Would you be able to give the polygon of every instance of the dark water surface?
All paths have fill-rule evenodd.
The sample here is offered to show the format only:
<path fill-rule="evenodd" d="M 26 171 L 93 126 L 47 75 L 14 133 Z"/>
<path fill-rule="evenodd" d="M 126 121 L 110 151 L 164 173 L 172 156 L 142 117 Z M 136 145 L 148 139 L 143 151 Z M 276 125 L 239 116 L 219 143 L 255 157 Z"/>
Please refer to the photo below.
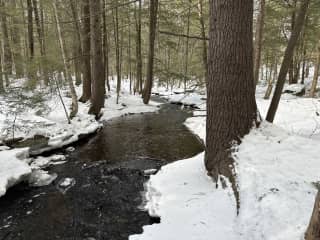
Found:
<path fill-rule="evenodd" d="M 187 130 L 183 123 L 192 113 L 180 109 L 174 105 L 164 104 L 157 113 L 136 114 L 118 118 L 107 122 L 102 130 L 87 142 L 76 145 L 76 150 L 68 156 L 68 163 L 47 168 L 51 172 L 58 173 L 58 179 L 49 186 L 38 188 L 31 188 L 23 183 L 9 190 L 6 196 L 0 198 L 0 240 L 19 239 L 32 240 L 77 239 L 98 240 L 102 239 L 111 240 L 126 240 L 130 234 L 142 233 L 142 226 L 150 224 L 158 220 L 149 218 L 148 213 L 138 208 L 144 200 L 141 193 L 144 189 L 143 185 L 149 178 L 143 174 L 146 169 L 158 169 L 162 166 L 173 161 L 191 157 L 203 151 L 203 147 L 197 137 Z M 59 188 L 59 182 L 66 177 L 75 179 L 75 185 L 68 190 Z"/>

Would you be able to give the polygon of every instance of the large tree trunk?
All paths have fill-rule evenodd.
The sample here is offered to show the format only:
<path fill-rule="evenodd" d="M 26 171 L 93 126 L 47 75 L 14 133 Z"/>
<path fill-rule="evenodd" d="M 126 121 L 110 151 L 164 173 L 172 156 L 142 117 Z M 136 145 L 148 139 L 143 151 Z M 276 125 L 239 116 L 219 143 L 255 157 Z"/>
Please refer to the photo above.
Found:
<path fill-rule="evenodd" d="M 150 10 L 149 31 L 149 48 L 148 59 L 147 74 L 146 81 L 143 92 L 143 100 L 144 104 L 148 104 L 151 96 L 151 93 L 153 82 L 154 53 L 155 43 L 156 30 L 157 22 L 158 2 L 158 0 L 150 0 Z"/>
<path fill-rule="evenodd" d="M 305 235 L 305 240 L 320 240 L 320 192 L 318 192 L 315 202 L 315 203 L 312 215 L 311 220 Z"/>
<path fill-rule="evenodd" d="M 300 8 L 293 32 L 292 32 L 288 43 L 280 70 L 274 94 L 267 115 L 266 120 L 270 122 L 273 122 L 279 103 L 285 82 L 287 73 L 291 63 L 292 57 L 293 59 L 294 50 L 299 38 L 300 33 L 304 24 L 306 15 L 310 0 L 303 0 L 302 4 Z"/>
<path fill-rule="evenodd" d="M 264 18 L 265 12 L 265 0 L 260 0 L 260 7 L 259 14 L 257 19 L 256 30 L 254 48 L 254 80 L 255 84 L 257 84 L 259 80 L 259 73 L 261 58 L 262 36 L 263 37 Z"/>
<path fill-rule="evenodd" d="M 89 0 L 82 0 L 82 18 L 83 18 L 82 37 L 81 35 L 83 51 L 82 53 L 83 57 L 83 91 L 82 95 L 80 99 L 81 102 L 86 102 L 90 99 L 91 95 L 91 71 L 90 50 L 90 17 Z"/>
<path fill-rule="evenodd" d="M 235 1 L 223 0 L 210 0 L 210 20 L 208 57 L 208 62 L 207 103 L 206 145 L 205 164 L 208 174 L 212 176 L 217 183 L 218 176 L 223 175 L 229 178 L 233 184 L 231 171 L 232 159 L 230 149 L 235 142 L 239 142 L 241 137 L 248 133 L 257 119 L 257 109 L 255 99 L 255 88 L 253 76 L 253 37 L 252 32 L 253 4 L 253 0 L 239 0 Z"/>
<path fill-rule="evenodd" d="M 104 107 L 104 94 L 105 90 L 104 83 L 104 74 L 103 61 L 102 50 L 101 27 L 101 7 L 100 0 L 90 0 L 90 25 L 91 33 L 90 31 L 91 45 L 92 67 L 91 72 L 92 70 L 92 89 L 91 106 L 89 110 L 89 114 L 94 114 L 98 118 L 100 114 L 101 108 Z"/>
<path fill-rule="evenodd" d="M 53 0 L 53 5 L 55 18 L 57 29 L 61 53 L 64 65 L 65 75 L 66 78 L 70 89 L 70 91 L 72 98 L 72 103 L 70 115 L 70 119 L 71 119 L 76 116 L 76 115 L 78 111 L 78 102 L 76 92 L 73 83 L 71 74 L 71 70 L 70 63 L 67 56 L 65 44 L 63 35 L 62 34 L 62 29 L 61 29 L 59 13 L 58 8 L 58 1 L 60 0 Z"/>
<path fill-rule="evenodd" d="M 318 48 L 318 53 L 317 60 L 315 64 L 314 73 L 312 84 L 310 91 L 310 97 L 314 97 L 315 95 L 316 90 L 319 76 L 320 64 L 320 43 L 319 41 Z"/>

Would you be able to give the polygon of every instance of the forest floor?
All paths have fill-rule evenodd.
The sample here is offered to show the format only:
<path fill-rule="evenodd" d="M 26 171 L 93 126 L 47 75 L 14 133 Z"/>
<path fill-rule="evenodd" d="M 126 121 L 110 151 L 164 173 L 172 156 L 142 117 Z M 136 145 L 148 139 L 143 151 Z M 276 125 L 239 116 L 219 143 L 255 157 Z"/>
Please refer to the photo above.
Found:
<path fill-rule="evenodd" d="M 320 167 L 320 100 L 295 96 L 291 94 L 283 94 L 274 124 L 263 122 L 260 127 L 251 131 L 243 140 L 240 146 L 235 146 L 234 156 L 236 160 L 235 166 L 238 188 L 240 195 L 240 209 L 238 215 L 235 197 L 230 186 L 224 189 L 220 187 L 216 189 L 214 183 L 207 175 L 204 166 L 204 153 L 192 158 L 166 165 L 148 181 L 146 196 L 147 200 L 146 208 L 151 216 L 161 216 L 161 223 L 149 226 L 145 226 L 143 234 L 130 236 L 130 240 L 174 240 L 178 239 L 199 240 L 215 239 L 234 240 L 271 240 L 303 239 L 312 212 L 314 201 L 320 179 L 319 171 Z M 186 120 L 185 125 L 202 139 L 205 140 L 205 110 L 204 95 L 194 93 L 185 95 L 167 92 L 163 88 L 154 91 L 173 102 L 179 102 L 198 106 L 199 110 L 194 112 L 194 116 Z M 262 99 L 267 86 L 259 86 L 257 90 L 257 105 L 263 118 L 271 101 Z M 298 85 L 293 87 L 299 89 Z"/>
<path fill-rule="evenodd" d="M 67 146 L 97 131 L 102 127 L 102 123 L 113 118 L 129 114 L 145 112 L 153 112 L 158 110 L 159 103 L 152 102 L 148 105 L 144 105 L 140 97 L 129 94 L 129 82 L 123 82 L 122 90 L 119 104 L 116 103 L 115 83 L 111 82 L 112 91 L 108 94 L 103 111 L 103 115 L 99 122 L 95 121 L 93 116 L 87 114 L 89 107 L 89 103 L 79 103 L 79 112 L 69 125 L 56 87 L 46 88 L 38 88 L 28 92 L 23 86 L 23 79 L 17 79 L 7 90 L 6 94 L 0 97 L 0 197 L 5 194 L 6 190 L 10 187 L 21 181 L 28 179 L 35 186 L 46 185 L 53 181 L 56 176 L 48 174 L 48 172 L 41 170 L 44 166 L 63 163 L 65 157 L 62 155 L 55 155 L 48 158 L 36 157 L 35 156 L 45 152 Z M 66 88 L 60 89 L 63 101 L 68 111 L 71 104 L 71 99 Z M 76 88 L 79 98 L 82 91 L 80 86 Z"/>

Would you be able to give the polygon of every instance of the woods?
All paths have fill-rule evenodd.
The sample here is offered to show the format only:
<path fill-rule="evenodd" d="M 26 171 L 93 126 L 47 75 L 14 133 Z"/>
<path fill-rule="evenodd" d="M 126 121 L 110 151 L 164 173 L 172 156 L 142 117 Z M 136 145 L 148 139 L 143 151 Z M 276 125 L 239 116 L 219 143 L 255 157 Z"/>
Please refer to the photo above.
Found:
<path fill-rule="evenodd" d="M 320 73 L 320 2 L 316 0 L 93 0 L 0 0 L 0 239 L 88 239 L 147 240 L 180 239 L 193 240 L 206 239 L 249 240 L 320 239 L 319 203 Z"/>

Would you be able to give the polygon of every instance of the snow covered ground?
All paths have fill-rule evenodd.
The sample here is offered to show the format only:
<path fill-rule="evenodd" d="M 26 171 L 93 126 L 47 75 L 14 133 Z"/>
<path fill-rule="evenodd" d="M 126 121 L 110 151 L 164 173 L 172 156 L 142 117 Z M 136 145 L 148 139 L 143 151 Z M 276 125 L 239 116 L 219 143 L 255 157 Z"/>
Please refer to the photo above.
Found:
<path fill-rule="evenodd" d="M 240 195 L 240 211 L 238 216 L 233 194 L 229 187 L 225 189 L 220 188 L 216 189 L 212 181 L 206 174 L 203 163 L 204 153 L 190 159 L 182 160 L 163 167 L 157 174 L 152 176 L 146 186 L 146 208 L 152 216 L 161 216 L 161 223 L 144 227 L 143 234 L 130 236 L 130 240 L 174 240 L 178 239 L 199 240 L 217 239 L 230 240 L 274 240 L 303 239 L 312 212 L 315 196 L 320 179 L 320 147 L 320 118 L 319 114 L 320 106 L 319 99 L 300 98 L 285 93 L 280 103 L 274 125 L 263 121 L 260 128 L 252 130 L 250 134 L 244 137 L 243 141 L 235 154 L 237 179 Z M 205 140 L 205 117 L 201 117 L 204 111 L 195 111 L 195 117 L 187 119 L 185 125 Z M 257 103 L 262 116 L 265 116 L 270 100 L 261 99 L 266 88 L 260 87 L 257 92 Z M 201 110 L 205 110 L 205 105 L 198 102 Z"/>
<path fill-rule="evenodd" d="M 88 115 L 89 103 L 79 103 L 79 112 L 69 125 L 64 112 L 63 106 L 55 89 L 37 89 L 33 91 L 28 91 L 22 90 L 23 80 L 12 83 L 12 87 L 6 95 L 0 97 L 0 142 L 14 138 L 22 137 L 23 139 L 30 138 L 36 135 L 41 135 L 48 138 L 48 146 L 42 147 L 37 150 L 31 150 L 35 153 L 39 154 L 46 151 L 63 147 L 77 141 L 82 134 L 89 134 L 95 132 L 102 126 L 102 122 L 117 117 L 130 113 L 135 113 L 156 111 L 159 104 L 151 101 L 149 105 L 144 105 L 140 96 L 136 96 L 129 94 L 129 81 L 122 81 L 122 90 L 119 104 L 116 104 L 115 81 L 111 82 L 112 91 L 108 94 L 103 111 L 103 115 L 98 123 L 92 115 Z M 48 158 L 29 158 L 29 149 L 15 149 L 11 150 L 5 146 L 0 146 L 0 197 L 5 194 L 6 190 L 13 185 L 22 181 L 28 180 L 31 185 L 36 186 L 46 185 L 54 180 L 56 176 L 47 172 L 41 169 L 51 164 L 62 164 L 64 159 L 58 156 L 52 156 Z M 67 89 L 62 89 L 62 93 L 63 101 L 68 109 L 71 104 L 71 99 Z M 79 98 L 82 91 L 80 87 L 75 87 Z"/>

